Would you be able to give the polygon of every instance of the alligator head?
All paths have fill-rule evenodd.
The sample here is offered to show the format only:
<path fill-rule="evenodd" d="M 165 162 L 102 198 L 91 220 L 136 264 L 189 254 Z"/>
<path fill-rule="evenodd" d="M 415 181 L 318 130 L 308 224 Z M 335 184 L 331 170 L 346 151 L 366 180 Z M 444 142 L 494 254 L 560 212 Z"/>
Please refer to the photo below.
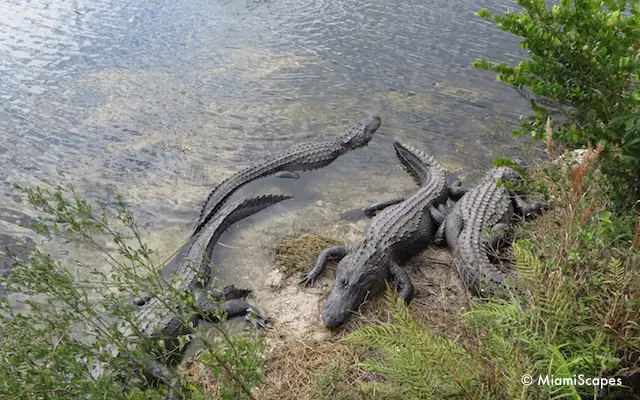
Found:
<path fill-rule="evenodd" d="M 325 302 L 321 317 L 325 326 L 329 328 L 335 328 L 345 323 L 358 309 L 369 293 L 374 294 L 381 290 L 387 277 L 387 269 L 388 261 L 384 253 L 370 246 L 362 244 L 355 248 L 346 256 L 342 259 L 338 265 L 333 286 Z"/>
<path fill-rule="evenodd" d="M 518 172 L 512 168 L 503 166 L 504 167 L 494 167 L 488 172 L 486 176 L 490 179 L 498 181 L 502 184 L 508 183 L 508 187 L 509 186 L 515 189 L 519 187 L 523 180 L 522 176 Z"/>
<path fill-rule="evenodd" d="M 344 134 L 339 139 L 342 144 L 350 149 L 355 149 L 367 145 L 381 124 L 381 119 L 376 116 L 370 116 L 365 118 L 352 127 Z"/>

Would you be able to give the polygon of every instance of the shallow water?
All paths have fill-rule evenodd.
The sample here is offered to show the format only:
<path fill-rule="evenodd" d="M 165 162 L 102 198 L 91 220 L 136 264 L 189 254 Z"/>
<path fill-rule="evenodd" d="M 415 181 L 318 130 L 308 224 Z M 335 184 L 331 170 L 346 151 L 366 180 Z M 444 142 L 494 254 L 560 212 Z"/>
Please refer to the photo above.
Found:
<path fill-rule="evenodd" d="M 244 165 L 299 141 L 338 135 L 367 114 L 379 114 L 384 122 L 369 146 L 346 155 L 323 170 L 306 173 L 297 181 L 270 179 L 247 186 L 239 195 L 256 194 L 272 189 L 296 194 L 296 200 L 278 205 L 235 226 L 223 240 L 243 246 L 242 234 L 263 238 L 254 258 L 246 251 L 240 259 L 224 249 L 217 256 L 230 278 L 248 282 L 271 268 L 264 249 L 280 236 L 300 228 L 344 234 L 363 227 L 340 222 L 340 212 L 410 191 L 414 185 L 398 165 L 390 144 L 395 137 L 432 153 L 448 169 L 471 179 L 478 177 L 494 157 L 514 154 L 514 144 L 502 134 L 519 115 L 527 112 L 527 103 L 509 88 L 495 80 L 493 74 L 470 67 L 475 57 L 512 61 L 524 56 L 515 39 L 472 14 L 483 6 L 504 11 L 511 1 L 453 1 L 419 2 L 294 0 L 244 1 L 193 0 L 161 2 L 143 0 L 85 1 L 8 0 L 0 3 L 0 187 L 4 200 L 0 208 L 0 242 L 13 248 L 17 239 L 34 236 L 19 225 L 36 214 L 10 190 L 10 184 L 42 185 L 73 184 L 82 196 L 108 201 L 120 194 L 133 210 L 150 246 L 169 256 L 187 237 L 206 195 L 219 181 Z M 85 253 L 85 259 L 100 263 L 100 258 Z M 270 235 L 257 235 L 259 228 Z"/>

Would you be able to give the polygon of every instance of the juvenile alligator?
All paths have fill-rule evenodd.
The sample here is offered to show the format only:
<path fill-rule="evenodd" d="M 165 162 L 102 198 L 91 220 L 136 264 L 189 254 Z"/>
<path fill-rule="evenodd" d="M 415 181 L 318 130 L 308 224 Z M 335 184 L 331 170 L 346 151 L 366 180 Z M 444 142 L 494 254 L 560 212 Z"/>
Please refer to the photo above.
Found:
<path fill-rule="evenodd" d="M 175 282 L 173 296 L 160 295 L 152 297 L 146 297 L 144 303 L 135 313 L 134 323 L 121 321 L 117 327 L 122 337 L 134 339 L 142 337 L 154 342 L 162 338 L 166 349 L 175 349 L 179 345 L 178 337 L 189 333 L 203 319 L 215 320 L 221 309 L 226 313 L 228 318 L 240 315 L 247 315 L 253 311 L 250 305 L 241 300 L 251 291 L 234 288 L 230 286 L 226 287 L 224 293 L 217 293 L 207 296 L 211 272 L 209 261 L 214 247 L 222 233 L 234 223 L 267 207 L 292 197 L 279 195 L 268 195 L 243 200 L 224 207 L 214 218 L 209 219 L 199 234 L 191 238 L 189 242 L 171 261 L 164 272 L 174 271 L 179 277 Z M 150 356 L 140 364 L 146 375 L 169 384 L 171 375 L 166 367 Z M 194 295 L 191 309 L 182 308 L 185 303 L 177 304 L 171 299 L 179 297 L 185 300 L 190 293 Z M 92 374 L 97 377 L 105 372 L 101 364 L 97 363 L 92 366 Z M 268 320 L 256 312 L 257 327 L 264 327 Z M 107 350 L 115 357 L 121 354 L 120 350 L 112 347 Z M 137 344 L 133 341 L 129 345 L 128 352 Z M 173 387 L 173 392 L 179 391 Z"/>
<path fill-rule="evenodd" d="M 362 239 L 354 246 L 334 246 L 323 251 L 318 257 L 312 269 L 303 276 L 301 283 L 309 285 L 318 277 L 330 259 L 340 260 L 336 273 L 336 279 L 321 314 L 324 324 L 330 328 L 344 324 L 365 299 L 368 293 L 374 294 L 382 289 L 386 280 L 391 276 L 399 283 L 400 295 L 409 303 L 413 295 L 413 286 L 407 273 L 397 264 L 404 261 L 423 248 L 434 236 L 436 224 L 431 214 L 434 207 L 445 202 L 447 198 L 447 188 L 444 174 L 439 164 L 430 155 L 395 141 L 394 146 L 399 158 L 406 166 L 422 177 L 422 185 L 416 193 L 399 203 L 385 208 L 373 218 Z"/>
<path fill-rule="evenodd" d="M 376 116 L 370 116 L 365 118 L 351 128 L 344 134 L 338 138 L 306 143 L 300 143 L 277 155 L 271 156 L 256 164 L 244 168 L 222 182 L 209 194 L 203 206 L 193 235 L 197 234 L 211 217 L 215 215 L 230 196 L 242 186 L 256 179 L 284 171 L 292 172 L 317 169 L 328 165 L 341 155 L 351 150 L 367 145 L 381 124 L 381 119 Z"/>
<path fill-rule="evenodd" d="M 479 184 L 463 196 L 455 205 L 452 212 L 447 215 L 436 235 L 436 243 L 445 240 L 453 254 L 457 270 L 462 280 L 469 290 L 478 295 L 495 294 L 495 290 L 503 291 L 506 274 L 490 261 L 488 250 L 496 247 L 501 232 L 507 228 L 509 222 L 516 212 L 524 216 L 537 214 L 542 207 L 537 204 L 529 204 L 513 191 L 521 184 L 522 177 L 511 167 L 497 167 L 489 170 Z"/>

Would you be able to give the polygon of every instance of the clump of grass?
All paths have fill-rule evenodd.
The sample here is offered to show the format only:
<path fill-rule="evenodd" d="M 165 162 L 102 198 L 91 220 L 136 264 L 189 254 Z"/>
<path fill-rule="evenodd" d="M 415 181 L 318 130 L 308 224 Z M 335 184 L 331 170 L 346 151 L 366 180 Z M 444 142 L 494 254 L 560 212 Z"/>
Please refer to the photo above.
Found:
<path fill-rule="evenodd" d="M 278 346 L 268 357 L 266 363 L 266 372 L 263 378 L 262 389 L 257 397 L 261 400 L 338 399 L 355 399 L 364 398 L 355 382 L 363 376 L 363 372 L 356 366 L 362 356 L 358 351 L 343 343 L 332 341 L 300 340 L 293 340 L 286 344 Z"/>
<path fill-rule="evenodd" d="M 297 236 L 285 236 L 281 242 L 274 246 L 274 250 L 276 263 L 285 276 L 288 277 L 298 273 L 306 271 L 311 268 L 320 252 L 326 248 L 337 245 L 342 244 L 338 239 L 325 236 L 313 234 L 305 234 Z"/>

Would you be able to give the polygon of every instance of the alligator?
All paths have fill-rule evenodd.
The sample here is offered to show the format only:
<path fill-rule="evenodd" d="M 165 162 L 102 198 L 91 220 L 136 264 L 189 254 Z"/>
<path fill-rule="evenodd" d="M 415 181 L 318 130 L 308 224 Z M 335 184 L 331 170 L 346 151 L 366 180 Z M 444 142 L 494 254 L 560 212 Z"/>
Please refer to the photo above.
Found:
<path fill-rule="evenodd" d="M 196 235 L 204 226 L 209 218 L 213 217 L 235 191 L 246 184 L 256 179 L 278 173 L 280 177 L 297 177 L 296 171 L 314 170 L 326 166 L 345 153 L 360 147 L 366 146 L 381 124 L 381 119 L 376 116 L 369 116 L 357 123 L 345 133 L 337 138 L 297 144 L 285 151 L 276 155 L 271 156 L 256 164 L 245 167 L 219 184 L 208 196 L 202 207 L 196 227 L 192 236 Z"/>
<path fill-rule="evenodd" d="M 476 295 L 481 296 L 507 293 L 505 282 L 506 274 L 491 262 L 489 255 L 491 249 L 497 249 L 500 240 L 513 216 L 517 213 L 525 217 L 537 215 L 543 207 L 539 204 L 527 203 L 515 190 L 522 182 L 522 176 L 511 167 L 495 167 L 488 171 L 478 185 L 464 195 L 447 215 L 437 231 L 435 242 L 440 243 L 445 241 L 452 252 L 459 275 L 467 288 Z"/>
<path fill-rule="evenodd" d="M 434 211 L 436 207 L 446 201 L 448 192 L 444 172 L 434 158 L 419 150 L 396 141 L 394 147 L 399 158 L 405 166 L 419 176 L 422 184 L 415 194 L 398 203 L 384 207 L 381 212 L 373 217 L 362 239 L 352 246 L 336 246 L 325 249 L 318 257 L 312 269 L 302 275 L 301 284 L 310 285 L 320 274 L 330 259 L 339 261 L 333 287 L 325 302 L 321 317 L 326 327 L 331 328 L 337 327 L 346 322 L 370 293 L 374 294 L 382 289 L 387 278 L 395 278 L 398 284 L 400 294 L 408 304 L 413 296 L 413 287 L 407 272 L 398 265 L 424 248 L 433 237 L 439 217 Z"/>
<path fill-rule="evenodd" d="M 401 196 L 380 202 L 361 208 L 350 210 L 342 214 L 342 219 L 353 222 L 359 220 L 363 217 L 371 218 L 383 209 L 406 200 L 410 196 Z M 419 186 L 421 186 L 429 182 L 430 174 L 428 166 L 424 166 L 416 159 L 414 163 L 410 165 L 402 158 L 400 158 L 404 167 L 414 179 Z M 459 179 L 453 175 L 447 174 L 446 181 L 449 199 L 456 201 L 462 197 L 470 189 Z M 442 204 L 436 209 L 431 209 L 432 214 L 437 213 L 438 220 L 442 220 L 447 212 L 444 204 Z"/>
<path fill-rule="evenodd" d="M 251 290 L 239 289 L 228 285 L 223 292 L 207 293 L 210 285 L 211 268 L 209 261 L 214 247 L 222 233 L 234 223 L 267 207 L 292 197 L 281 195 L 266 195 L 236 202 L 223 208 L 215 218 L 209 219 L 199 234 L 191 238 L 186 246 L 182 248 L 163 271 L 163 275 L 174 272 L 178 277 L 173 284 L 172 296 L 159 295 L 145 297 L 141 307 L 135 311 L 133 323 L 122 321 L 118 323 L 118 329 L 122 336 L 135 338 L 142 337 L 154 342 L 164 339 L 164 347 L 168 349 L 177 349 L 179 342 L 178 337 L 188 334 L 202 319 L 215 321 L 221 310 L 230 318 L 237 316 L 254 314 L 256 319 L 250 318 L 257 328 L 265 327 L 269 320 L 261 315 L 242 299 L 249 294 Z M 168 384 L 172 379 L 167 367 L 150 356 L 140 364 L 145 374 L 154 379 L 162 381 Z M 192 310 L 187 310 L 173 303 L 170 299 L 176 296 L 184 298 L 193 294 Z M 92 364 L 93 377 L 101 376 L 105 371 L 100 363 Z M 114 347 L 107 350 L 115 357 L 121 355 L 121 351 Z M 178 389 L 172 388 L 170 398 L 175 398 Z M 129 346 L 136 346 L 133 340 Z"/>

